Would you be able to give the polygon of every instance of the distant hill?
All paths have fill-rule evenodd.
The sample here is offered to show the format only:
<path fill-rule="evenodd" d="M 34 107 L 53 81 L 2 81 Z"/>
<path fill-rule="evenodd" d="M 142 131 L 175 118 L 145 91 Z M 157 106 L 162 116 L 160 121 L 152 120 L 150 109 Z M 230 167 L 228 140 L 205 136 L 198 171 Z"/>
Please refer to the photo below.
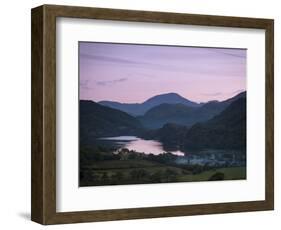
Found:
<path fill-rule="evenodd" d="M 151 108 L 153 107 L 164 103 L 169 104 L 181 104 L 192 107 L 198 107 L 199 105 L 198 103 L 194 102 L 191 101 L 183 97 L 176 93 L 168 93 L 166 94 L 158 95 L 151 98 L 145 101 L 143 104 Z"/>
<path fill-rule="evenodd" d="M 154 107 L 147 111 L 144 116 L 141 116 L 137 117 L 144 127 L 150 129 L 157 129 L 168 123 L 173 123 L 181 125 L 185 125 L 189 126 L 193 124 L 198 120 L 194 118 L 195 110 L 196 112 L 197 108 L 191 107 L 181 104 L 166 104 L 166 103 Z"/>
<path fill-rule="evenodd" d="M 157 95 L 155 96 L 150 98 L 144 102 L 142 103 L 122 103 L 111 101 L 100 101 L 99 104 L 112 108 L 120 110 L 134 116 L 139 116 L 144 114 L 150 109 L 156 106 L 160 105 L 164 103 L 169 104 L 181 104 L 192 107 L 198 107 L 202 105 L 197 103 L 189 100 L 175 93 L 168 93 L 166 94 Z"/>
<path fill-rule="evenodd" d="M 146 108 L 139 103 L 130 103 L 132 104 L 127 103 L 123 103 L 111 101 L 100 101 L 99 104 L 107 107 L 117 109 L 121 111 L 125 112 L 133 116 L 141 115 L 145 113 L 146 112 Z"/>
<path fill-rule="evenodd" d="M 246 98 L 246 92 L 243 92 L 227 100 L 221 102 L 217 101 L 211 101 L 204 104 L 200 106 L 192 107 L 187 105 L 181 104 L 170 104 L 164 103 L 154 107 L 149 110 L 142 116 L 138 116 L 138 118 L 144 127 L 150 129 L 157 129 L 168 123 L 172 123 L 180 125 L 191 126 L 196 123 L 205 121 L 210 119 L 224 110 L 231 103 L 239 98 Z"/>
<path fill-rule="evenodd" d="M 142 126 L 138 120 L 132 116 L 131 116 L 124 112 L 114 109 L 106 107 L 92 101 L 80 100 L 80 143 L 87 143 L 93 141 L 94 138 L 101 137 L 115 136 L 124 135 L 136 135 L 142 130 Z"/>

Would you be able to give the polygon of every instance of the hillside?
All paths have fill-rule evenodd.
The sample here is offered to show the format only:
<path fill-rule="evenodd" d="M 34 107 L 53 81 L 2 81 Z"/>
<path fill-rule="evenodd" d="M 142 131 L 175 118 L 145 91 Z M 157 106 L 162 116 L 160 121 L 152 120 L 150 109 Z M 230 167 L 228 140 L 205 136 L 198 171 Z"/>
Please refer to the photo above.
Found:
<path fill-rule="evenodd" d="M 192 127 L 188 128 L 188 127 L 176 124 L 166 124 L 161 128 L 155 130 L 151 130 L 144 133 L 142 137 L 149 139 L 155 139 L 161 141 L 166 148 L 177 148 L 189 150 L 192 149 L 202 149 L 207 148 L 212 149 L 236 149 L 245 150 L 246 146 L 246 98 L 241 97 L 232 102 L 226 109 L 208 121 L 196 123 Z"/>
<path fill-rule="evenodd" d="M 135 118 L 131 116 L 124 112 L 114 109 L 106 107 L 92 101 L 80 100 L 80 143 L 86 143 L 91 142 L 94 138 L 101 137 L 113 136 L 126 135 L 137 135 L 142 129 L 140 122 Z"/>
<path fill-rule="evenodd" d="M 221 148 L 246 149 L 246 98 L 239 98 L 233 102 L 221 113 L 210 120 L 206 122 L 196 124 L 190 128 L 186 134 L 184 141 L 184 146 L 187 148 Z"/>
<path fill-rule="evenodd" d="M 176 147 L 177 148 L 182 148 L 183 146 L 183 141 L 188 130 L 189 129 L 185 126 L 180 125 L 172 123 L 168 123 L 159 129 L 151 130 L 144 132 L 142 137 L 146 139 L 154 139 L 158 140 L 163 143 L 165 149 L 169 149 L 170 148 L 172 149 Z"/>
<path fill-rule="evenodd" d="M 143 114 L 147 111 L 147 108 L 143 106 L 139 103 L 123 103 L 112 101 L 100 101 L 99 104 L 107 107 L 119 110 L 127 113 L 133 116 L 135 116 Z"/>
<path fill-rule="evenodd" d="M 193 125 L 198 122 L 203 122 L 208 120 L 212 118 L 221 112 L 234 101 L 240 98 L 245 98 L 247 93 L 243 92 L 227 100 L 221 102 L 215 101 L 211 101 L 206 103 L 199 107 L 193 107 L 182 104 L 170 104 L 164 103 L 154 107 L 149 110 L 142 116 L 137 117 L 145 128 L 150 129 L 159 129 L 164 125 L 168 123 L 174 123 L 180 125 L 189 126 L 189 127 Z"/>
<path fill-rule="evenodd" d="M 194 118 L 194 114 L 196 110 L 196 108 L 187 106 L 182 104 L 169 104 L 165 103 L 154 107 L 146 112 L 144 116 L 140 116 L 136 118 L 141 122 L 143 126 L 149 129 L 157 129 L 168 123 L 173 123 L 181 125 L 191 125 L 195 123 L 196 119 Z"/>

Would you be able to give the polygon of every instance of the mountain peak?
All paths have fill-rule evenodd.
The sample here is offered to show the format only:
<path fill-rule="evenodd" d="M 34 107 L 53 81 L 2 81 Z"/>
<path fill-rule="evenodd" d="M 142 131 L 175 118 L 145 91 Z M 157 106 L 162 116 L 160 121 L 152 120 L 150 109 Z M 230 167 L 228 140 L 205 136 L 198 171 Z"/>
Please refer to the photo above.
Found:
<path fill-rule="evenodd" d="M 193 102 L 187 99 L 176 93 L 172 92 L 168 93 L 167 93 L 154 96 L 145 101 L 143 104 L 153 106 L 159 105 L 163 103 L 170 104 L 182 104 L 194 107 L 198 106 L 200 105 L 195 102 Z"/>
<path fill-rule="evenodd" d="M 158 96 L 169 96 L 182 97 L 182 96 L 178 94 L 173 92 L 168 92 L 170 93 L 159 94 L 161 95 L 155 95 Z"/>
<path fill-rule="evenodd" d="M 182 96 L 176 93 L 172 92 L 168 93 L 167 93 L 156 95 L 146 100 L 146 101 L 150 101 L 149 100 L 162 97 L 162 98 L 166 97 L 165 98 L 169 97 L 178 98 L 184 98 Z"/>
<path fill-rule="evenodd" d="M 156 95 L 148 99 L 142 103 L 122 103 L 111 101 L 100 101 L 99 104 L 109 107 L 117 109 L 125 112 L 134 116 L 138 116 L 143 115 L 149 110 L 153 107 L 163 104 L 182 104 L 186 106 L 193 107 L 199 107 L 202 105 L 195 102 L 193 102 L 185 98 L 178 94 L 173 92 L 168 92 L 170 93 L 159 94 L 161 95 Z"/>

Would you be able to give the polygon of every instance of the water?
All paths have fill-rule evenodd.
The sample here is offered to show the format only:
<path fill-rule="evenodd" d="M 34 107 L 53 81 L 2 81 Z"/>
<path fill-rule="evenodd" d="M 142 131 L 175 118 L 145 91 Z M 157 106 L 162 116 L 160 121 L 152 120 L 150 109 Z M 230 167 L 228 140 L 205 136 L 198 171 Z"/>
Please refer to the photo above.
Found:
<path fill-rule="evenodd" d="M 137 152 L 142 152 L 140 153 L 159 155 L 159 154 L 167 152 L 167 151 L 165 151 L 161 142 L 154 140 L 147 140 L 134 136 L 119 136 L 115 137 L 99 138 L 99 140 L 109 141 L 114 143 L 120 146 L 120 148 L 125 148 L 129 150 L 133 150 Z M 182 156 L 186 155 L 183 152 L 179 150 L 174 150 L 176 151 L 169 151 L 171 153 L 175 155 Z"/>
<path fill-rule="evenodd" d="M 245 166 L 246 162 L 246 154 L 240 151 L 234 150 L 222 150 L 206 149 L 198 151 L 192 151 L 184 152 L 179 149 L 168 150 L 170 151 L 165 150 L 162 143 L 156 140 L 147 140 L 134 136 L 118 136 L 114 137 L 99 138 L 98 141 L 106 145 L 112 145 L 118 148 L 117 153 L 120 149 L 125 148 L 131 151 L 134 151 L 146 154 L 150 154 L 157 155 L 169 152 L 179 157 L 174 162 L 178 164 L 199 165 L 205 165 L 207 164 L 211 166 L 218 165 L 216 166 L 222 165 L 241 166 Z"/>

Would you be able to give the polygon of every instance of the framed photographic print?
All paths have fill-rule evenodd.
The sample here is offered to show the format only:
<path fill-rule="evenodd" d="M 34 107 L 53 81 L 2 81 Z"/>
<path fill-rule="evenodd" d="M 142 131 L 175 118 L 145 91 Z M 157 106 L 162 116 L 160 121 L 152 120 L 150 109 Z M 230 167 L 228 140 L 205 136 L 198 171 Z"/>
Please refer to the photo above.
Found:
<path fill-rule="evenodd" d="M 54 224 L 207 214 L 267 210 L 274 210 L 274 91 L 273 70 L 274 53 L 273 19 L 263 19 L 156 12 L 48 5 L 32 8 L 32 216 L 32 220 L 42 224 Z"/>

